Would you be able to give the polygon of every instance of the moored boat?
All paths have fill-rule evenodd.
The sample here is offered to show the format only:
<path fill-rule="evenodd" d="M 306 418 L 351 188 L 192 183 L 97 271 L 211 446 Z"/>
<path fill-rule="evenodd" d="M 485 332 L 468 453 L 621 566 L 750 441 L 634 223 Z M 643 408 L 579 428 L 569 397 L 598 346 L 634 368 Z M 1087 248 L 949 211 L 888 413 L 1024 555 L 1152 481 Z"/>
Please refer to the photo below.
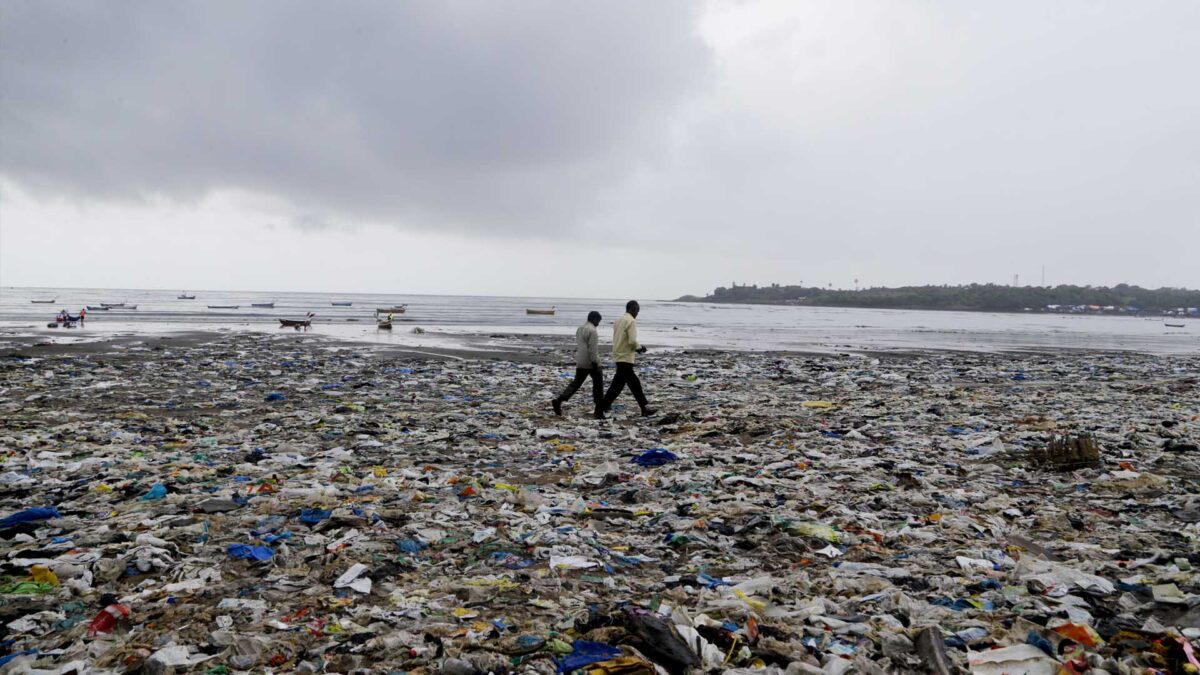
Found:
<path fill-rule="evenodd" d="M 1164 327 L 1177 328 L 1185 328 L 1187 324 L 1183 323 L 1172 323 L 1164 322 Z"/>
<path fill-rule="evenodd" d="M 87 311 L 107 311 L 111 309 L 109 306 L 86 306 Z"/>
<path fill-rule="evenodd" d="M 100 303 L 100 307 L 111 308 L 125 308 L 125 303 L 121 303 Z"/>
<path fill-rule="evenodd" d="M 57 298 L 46 300 L 30 300 L 31 303 L 36 304 L 53 304 L 57 302 Z"/>
<path fill-rule="evenodd" d="M 377 308 L 375 311 L 376 314 L 404 314 L 406 311 L 406 305 L 400 305 L 387 308 Z"/>
<path fill-rule="evenodd" d="M 331 302 L 331 306 L 342 307 L 348 307 L 352 306 L 353 302 Z"/>
<path fill-rule="evenodd" d="M 250 306 L 254 308 L 275 308 L 275 302 L 271 302 L 269 303 L 251 303 Z"/>
<path fill-rule="evenodd" d="M 526 315 L 542 315 L 551 316 L 555 315 L 556 309 L 555 307 L 552 307 L 548 309 L 540 309 L 526 308 Z"/>
<path fill-rule="evenodd" d="M 280 318 L 279 320 L 282 327 L 306 328 L 311 326 L 311 322 L 315 314 L 310 311 L 306 316 L 306 318 L 301 320 L 287 319 Z"/>
<path fill-rule="evenodd" d="M 188 295 L 184 292 L 177 296 L 177 300 L 192 300 L 196 299 L 196 295 Z"/>
<path fill-rule="evenodd" d="M 238 309 L 241 305 L 207 305 L 207 308 L 212 309 Z"/>

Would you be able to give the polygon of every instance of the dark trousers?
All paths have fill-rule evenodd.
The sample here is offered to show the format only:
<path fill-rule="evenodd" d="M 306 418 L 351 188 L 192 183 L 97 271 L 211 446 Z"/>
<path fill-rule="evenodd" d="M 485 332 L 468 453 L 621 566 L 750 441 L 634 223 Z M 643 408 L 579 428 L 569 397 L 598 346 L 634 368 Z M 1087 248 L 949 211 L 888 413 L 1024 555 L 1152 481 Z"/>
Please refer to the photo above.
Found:
<path fill-rule="evenodd" d="M 646 397 L 632 364 L 628 363 L 617 362 L 615 375 L 609 388 L 603 400 L 603 409 L 607 411 L 620 394 L 625 386 L 627 386 L 641 408 L 646 408 L 648 404 Z"/>
<path fill-rule="evenodd" d="M 603 376 L 602 371 L 598 368 L 591 368 L 577 367 L 574 379 L 561 394 L 556 398 L 560 402 L 566 402 L 576 393 L 586 379 L 590 376 L 592 380 L 593 397 L 595 405 L 598 406 L 602 403 L 604 389 Z"/>

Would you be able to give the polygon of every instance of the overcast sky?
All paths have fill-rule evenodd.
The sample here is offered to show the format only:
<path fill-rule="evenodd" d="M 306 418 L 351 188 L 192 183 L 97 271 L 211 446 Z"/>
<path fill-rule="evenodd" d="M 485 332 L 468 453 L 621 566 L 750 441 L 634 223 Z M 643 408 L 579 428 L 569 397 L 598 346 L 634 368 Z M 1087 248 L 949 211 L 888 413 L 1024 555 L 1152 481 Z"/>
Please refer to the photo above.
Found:
<path fill-rule="evenodd" d="M 550 0 L 511 2 L 59 2 L 7 2 L 0 14 L 0 285 L 449 293 L 665 298 L 736 282 L 854 285 L 998 282 L 1057 283 L 1200 286 L 1200 86 L 1200 2 L 980 1 L 607 2 Z"/>

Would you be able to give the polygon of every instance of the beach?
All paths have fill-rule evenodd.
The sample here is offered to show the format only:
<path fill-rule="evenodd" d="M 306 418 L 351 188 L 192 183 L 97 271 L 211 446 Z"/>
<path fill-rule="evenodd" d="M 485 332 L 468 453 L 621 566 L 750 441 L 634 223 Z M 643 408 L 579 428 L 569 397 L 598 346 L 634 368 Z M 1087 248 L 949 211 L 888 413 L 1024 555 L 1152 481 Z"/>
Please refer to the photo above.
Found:
<path fill-rule="evenodd" d="M 753 668 L 802 673 L 928 669 L 940 649 L 957 668 L 992 645 L 1046 643 L 1109 671 L 1184 658 L 1177 636 L 1200 636 L 1198 597 L 1200 357 L 1052 350 L 1012 354 L 943 351 L 837 354 L 666 349 L 640 357 L 638 369 L 658 416 L 640 418 L 627 392 L 606 421 L 593 420 L 585 388 L 557 419 L 548 403 L 572 375 L 570 338 L 555 335 L 501 350 L 410 348 L 333 340 L 318 333 L 198 332 L 9 348 L 0 355 L 0 446 L 4 452 L 2 516 L 45 506 L 56 514 L 4 525 L 4 620 L 18 665 L 61 673 L 63 667 L 225 672 L 268 669 L 302 672 L 553 672 L 569 658 L 587 659 L 588 644 L 618 645 L 626 672 Z M 1096 455 L 1047 452 L 1054 437 L 1088 440 Z M 89 636 L 89 628 L 108 608 L 120 621 Z"/>

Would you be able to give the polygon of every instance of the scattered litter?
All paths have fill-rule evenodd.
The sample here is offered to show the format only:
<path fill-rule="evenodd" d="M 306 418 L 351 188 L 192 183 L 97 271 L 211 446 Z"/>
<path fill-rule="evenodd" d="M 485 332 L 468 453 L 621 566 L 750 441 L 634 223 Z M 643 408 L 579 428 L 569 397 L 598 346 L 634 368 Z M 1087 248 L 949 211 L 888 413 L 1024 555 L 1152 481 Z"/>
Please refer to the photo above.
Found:
<path fill-rule="evenodd" d="M 21 672 L 404 672 L 641 675 L 729 671 L 775 675 L 906 672 L 956 673 L 1185 672 L 1200 638 L 1200 419 L 1200 357 L 1154 357 L 1129 354 L 911 354 L 893 357 L 660 352 L 643 359 L 638 371 L 659 415 L 648 419 L 619 404 L 601 421 L 582 405 L 557 418 L 548 405 L 573 350 L 565 341 L 523 361 L 420 358 L 302 336 L 224 335 L 150 349 L 104 349 L 4 361 L 0 376 L 0 532 L 5 636 L 0 665 Z"/>

